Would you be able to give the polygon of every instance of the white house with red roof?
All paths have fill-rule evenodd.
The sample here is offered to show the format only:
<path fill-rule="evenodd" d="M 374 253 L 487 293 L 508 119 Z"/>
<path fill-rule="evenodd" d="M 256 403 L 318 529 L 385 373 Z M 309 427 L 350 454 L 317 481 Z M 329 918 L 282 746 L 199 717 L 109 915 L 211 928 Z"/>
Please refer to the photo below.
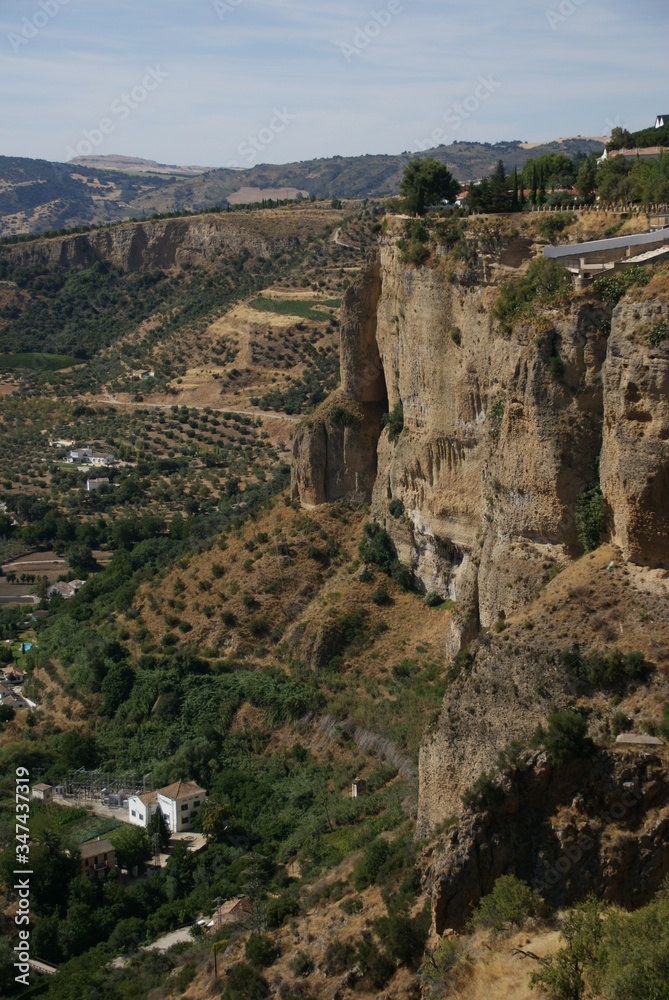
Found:
<path fill-rule="evenodd" d="M 179 781 L 156 791 L 133 795 L 128 800 L 129 823 L 146 828 L 149 824 L 152 817 L 159 808 L 162 813 L 169 831 L 173 833 L 191 830 L 193 821 L 199 810 L 206 800 L 206 791 L 193 782 L 187 781 Z"/>

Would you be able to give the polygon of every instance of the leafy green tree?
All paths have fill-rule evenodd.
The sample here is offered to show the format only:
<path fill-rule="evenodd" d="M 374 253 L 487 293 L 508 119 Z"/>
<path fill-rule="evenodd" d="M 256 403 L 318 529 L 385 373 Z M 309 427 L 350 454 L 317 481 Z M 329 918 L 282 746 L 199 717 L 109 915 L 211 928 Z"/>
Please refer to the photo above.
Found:
<path fill-rule="evenodd" d="M 245 946 L 245 958 L 255 967 L 260 968 L 264 968 L 272 965 L 278 957 L 278 953 L 276 943 L 270 938 L 266 936 L 258 934 L 251 934 L 248 939 Z"/>
<path fill-rule="evenodd" d="M 423 215 L 427 207 L 443 199 L 453 200 L 458 192 L 459 186 L 447 168 L 436 160 L 431 158 L 425 160 L 417 159 L 410 162 L 407 166 L 400 184 L 400 193 L 404 200 L 405 210 L 412 215 Z"/>
<path fill-rule="evenodd" d="M 172 900 L 185 898 L 193 887 L 193 881 L 195 862 L 193 855 L 189 852 L 186 844 L 182 841 L 178 841 L 174 846 L 166 866 L 167 888 L 168 898 Z"/>
<path fill-rule="evenodd" d="M 269 994 L 269 989 L 265 980 L 258 971 L 246 963 L 239 963 L 231 968 L 228 973 L 226 987 L 222 995 L 222 1000 L 264 1000 Z"/>
<path fill-rule="evenodd" d="M 598 480 L 589 484 L 582 492 L 578 498 L 575 517 L 578 538 L 585 554 L 600 547 L 602 537 L 607 529 L 609 517 L 608 507 Z"/>
<path fill-rule="evenodd" d="M 582 1000 L 588 988 L 587 975 L 596 962 L 597 952 L 604 933 L 603 905 L 593 897 L 567 914 L 560 935 L 567 945 L 556 954 L 540 960 L 540 970 L 531 975 L 531 985 L 539 987 L 556 1000 Z M 642 994 L 628 994 L 629 1000 Z"/>
<path fill-rule="evenodd" d="M 116 861 L 119 866 L 129 871 L 136 867 L 141 870 L 152 855 L 152 848 L 148 833 L 145 829 L 132 826 L 125 826 L 112 836 L 116 855 Z"/>
<path fill-rule="evenodd" d="M 104 699 L 102 714 L 110 716 L 114 715 L 119 706 L 129 699 L 135 680 L 135 670 L 126 662 L 112 664 L 101 685 L 101 689 Z"/>
<path fill-rule="evenodd" d="M 393 956 L 397 962 L 411 968 L 416 968 L 424 953 L 429 931 L 430 924 L 426 913 L 413 919 L 405 913 L 395 913 L 379 919 L 374 923 L 374 930 L 387 954 Z"/>
<path fill-rule="evenodd" d="M 590 156 L 581 166 L 578 173 L 575 184 L 580 197 L 585 200 L 591 200 L 597 185 L 597 162 L 595 156 Z"/>
<path fill-rule="evenodd" d="M 528 917 L 540 915 L 545 909 L 544 903 L 537 891 L 532 889 L 528 884 L 511 874 L 498 878 L 492 891 L 481 899 L 472 916 L 472 925 L 476 928 L 489 928 L 499 931 L 510 925 L 519 925 Z"/>
<path fill-rule="evenodd" d="M 158 835 L 160 848 L 164 851 L 169 844 L 171 835 L 162 811 L 158 808 L 151 818 L 147 827 L 147 831 L 152 845 L 156 834 Z"/>
<path fill-rule="evenodd" d="M 553 764 L 561 764 L 571 759 L 585 755 L 589 747 L 587 739 L 587 721 L 581 713 L 568 709 L 562 709 L 553 713 L 549 716 L 547 732 L 540 726 L 535 735 L 537 740 L 543 743 Z"/>

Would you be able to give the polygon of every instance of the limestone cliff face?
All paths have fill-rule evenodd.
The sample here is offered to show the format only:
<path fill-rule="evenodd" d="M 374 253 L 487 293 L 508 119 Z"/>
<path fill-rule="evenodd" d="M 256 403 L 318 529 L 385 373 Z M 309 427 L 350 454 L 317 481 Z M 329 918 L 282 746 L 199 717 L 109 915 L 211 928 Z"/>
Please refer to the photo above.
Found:
<path fill-rule="evenodd" d="M 503 803 L 484 811 L 480 806 L 467 811 L 460 823 L 424 852 L 419 861 L 425 889 L 431 897 L 434 931 L 440 935 L 448 927 L 462 928 L 470 917 L 470 907 L 493 889 L 497 877 L 512 872 L 538 889 L 551 908 L 565 908 L 590 893 L 623 905 L 640 906 L 653 897 L 669 869 L 669 861 L 664 845 L 669 827 L 669 781 L 659 758 L 647 753 L 629 753 L 624 759 L 604 752 L 591 759 L 554 767 L 543 753 L 526 754 L 524 770 L 510 769 L 502 775 Z"/>
<path fill-rule="evenodd" d="M 461 269 L 457 277 L 439 261 L 420 267 L 403 263 L 396 241 L 388 238 L 344 303 L 339 404 L 356 408 L 356 425 L 334 435 L 319 415 L 301 429 L 294 444 L 293 493 L 311 505 L 367 491 L 373 519 L 386 525 L 401 561 L 412 568 L 418 586 L 457 601 L 444 644 L 454 656 L 479 633 L 525 608 L 544 584 L 549 567 L 565 567 L 581 554 L 575 516 L 579 494 L 597 478 L 600 459 L 602 491 L 610 509 L 610 536 L 628 559 L 657 566 L 669 558 L 669 512 L 665 500 L 669 479 L 669 339 L 652 349 L 646 331 L 669 314 L 648 289 L 634 302 L 614 307 L 585 292 L 504 332 L 494 317 L 499 277 L 509 274 L 490 257 Z M 460 795 L 511 739 L 527 739 L 547 711 L 535 692 L 548 679 L 554 703 L 567 703 L 571 693 L 561 670 L 523 655 L 516 664 L 479 642 L 472 673 L 449 692 L 440 721 L 421 748 L 418 828 L 421 835 L 461 809 Z M 392 411 L 402 403 L 404 427 L 392 440 L 388 428 L 379 430 L 378 406 Z"/>
<path fill-rule="evenodd" d="M 664 565 L 669 561 L 669 366 L 669 341 L 660 342 L 656 348 L 649 345 L 648 331 L 669 321 L 669 308 L 654 299 L 637 305 L 622 303 L 615 310 L 604 371 L 604 434 L 601 464 L 602 489 L 611 507 L 613 537 L 630 560 L 652 566 Z"/>
<path fill-rule="evenodd" d="M 231 213 L 174 219 L 167 219 L 125 224 L 77 235 L 71 235 L 10 246 L 2 249 L 2 255 L 23 266 L 39 265 L 52 269 L 90 266 L 98 260 L 108 261 L 129 273 L 155 269 L 170 269 L 186 263 L 197 264 L 212 260 L 219 254 L 246 250 L 257 256 L 265 256 L 295 248 L 302 239 L 322 229 L 322 222 L 306 214 L 300 216 L 299 228 L 287 226 L 285 219 L 267 212 L 267 219 Z"/>

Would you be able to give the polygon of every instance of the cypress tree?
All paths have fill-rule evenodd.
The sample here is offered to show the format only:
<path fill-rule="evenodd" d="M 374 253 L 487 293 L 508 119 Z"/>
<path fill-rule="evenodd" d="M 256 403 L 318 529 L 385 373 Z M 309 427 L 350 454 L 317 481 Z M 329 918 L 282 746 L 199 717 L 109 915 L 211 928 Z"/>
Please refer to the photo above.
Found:
<path fill-rule="evenodd" d="M 542 164 L 540 171 L 539 203 L 542 205 L 546 202 L 546 191 L 544 173 L 543 165 Z"/>
<path fill-rule="evenodd" d="M 518 177 L 517 166 L 514 169 L 514 179 L 511 209 L 513 212 L 518 211 L 519 207 L 518 190 Z"/>
<path fill-rule="evenodd" d="M 533 161 L 532 166 L 532 191 L 531 198 L 533 207 L 537 205 L 537 178 L 536 165 Z"/>

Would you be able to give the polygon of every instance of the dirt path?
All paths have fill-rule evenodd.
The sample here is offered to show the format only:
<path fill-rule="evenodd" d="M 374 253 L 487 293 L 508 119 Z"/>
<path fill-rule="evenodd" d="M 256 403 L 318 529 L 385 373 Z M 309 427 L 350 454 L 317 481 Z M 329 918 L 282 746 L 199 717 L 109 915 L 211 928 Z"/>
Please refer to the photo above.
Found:
<path fill-rule="evenodd" d="M 227 413 L 273 420 L 282 420 L 297 423 L 302 419 L 302 415 L 296 415 L 269 411 L 238 409 L 233 409 L 229 407 L 220 407 L 191 405 L 187 408 L 202 411 L 206 409 L 218 413 Z M 90 401 L 114 406 L 119 406 L 140 409 L 144 408 L 168 410 L 175 404 L 171 403 L 157 403 L 125 401 L 110 395 L 90 397 Z"/>
<path fill-rule="evenodd" d="M 332 240 L 333 243 L 344 248 L 355 250 L 359 250 L 361 248 L 350 244 L 342 242 L 340 238 L 341 234 L 341 230 L 340 228 L 335 231 Z"/>

